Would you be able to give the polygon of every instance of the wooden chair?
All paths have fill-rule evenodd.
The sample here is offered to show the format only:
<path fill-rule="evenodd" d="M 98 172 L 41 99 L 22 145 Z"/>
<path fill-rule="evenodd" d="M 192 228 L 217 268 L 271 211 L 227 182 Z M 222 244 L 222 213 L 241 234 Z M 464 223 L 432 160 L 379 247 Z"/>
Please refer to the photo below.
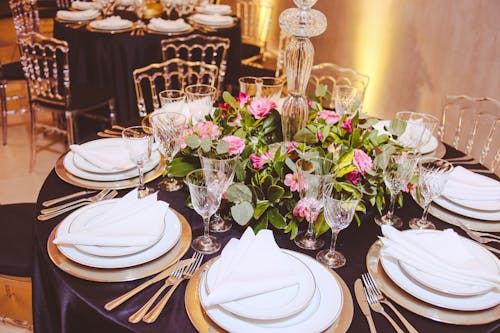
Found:
<path fill-rule="evenodd" d="M 441 124 L 438 131 L 439 137 L 442 141 L 461 151 L 466 154 L 466 158 L 473 159 L 473 161 L 464 163 L 479 163 L 498 175 L 500 174 L 499 162 L 500 160 L 500 102 L 492 98 L 486 97 L 476 98 L 463 95 L 461 96 L 447 96 L 442 112 L 441 120 Z"/>
<path fill-rule="evenodd" d="M 89 85 L 84 86 L 71 84 L 71 72 L 68 55 L 69 49 L 67 42 L 34 33 L 20 40 L 23 68 L 27 79 L 30 96 L 31 114 L 31 169 L 34 165 L 36 154 L 37 127 L 47 131 L 65 135 L 69 146 L 75 142 L 76 118 L 81 116 L 96 120 L 109 122 L 111 125 L 115 123 L 114 100 L 108 88 Z M 37 115 L 41 111 L 49 111 L 60 116 L 58 125 L 38 123 Z M 103 115 L 93 111 L 102 111 L 108 113 Z"/>
<path fill-rule="evenodd" d="M 216 65 L 204 63 L 199 61 L 192 62 L 178 58 L 174 58 L 160 63 L 154 63 L 145 67 L 137 69 L 133 71 L 133 78 L 135 86 L 139 115 L 142 117 L 151 112 L 161 107 L 159 96 L 160 92 L 167 89 L 172 89 L 183 90 L 186 86 L 194 84 L 206 84 L 217 88 L 217 82 L 219 75 L 219 70 Z"/>

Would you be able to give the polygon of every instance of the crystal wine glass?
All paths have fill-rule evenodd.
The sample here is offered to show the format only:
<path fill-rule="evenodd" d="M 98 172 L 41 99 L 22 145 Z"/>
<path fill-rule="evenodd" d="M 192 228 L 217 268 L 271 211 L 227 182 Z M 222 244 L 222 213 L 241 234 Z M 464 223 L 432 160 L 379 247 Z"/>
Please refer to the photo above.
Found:
<path fill-rule="evenodd" d="M 348 115 L 352 114 L 351 110 L 358 101 L 358 89 L 355 87 L 347 85 L 335 85 L 335 109 L 338 114 L 342 116 L 347 114 Z"/>
<path fill-rule="evenodd" d="M 161 104 L 161 110 L 171 112 L 175 112 L 184 114 L 184 109 L 186 97 L 184 92 L 181 90 L 175 90 L 172 89 L 168 90 L 160 91 L 159 96 Z"/>
<path fill-rule="evenodd" d="M 316 239 L 313 228 L 314 222 L 320 213 L 324 202 L 324 193 L 327 189 L 326 187 L 333 175 L 330 173 L 334 165 L 334 161 L 321 157 L 307 157 L 299 159 L 296 163 L 297 170 L 299 177 L 299 188 L 300 202 L 309 214 L 305 217 L 308 222 L 308 227 L 306 233 L 295 238 L 295 242 L 300 248 L 314 250 L 324 247 L 324 241 Z"/>
<path fill-rule="evenodd" d="M 262 86 L 263 83 L 262 78 L 249 76 L 243 76 L 245 77 L 240 77 L 238 80 L 240 88 L 240 92 L 246 93 L 250 98 L 260 98 Z"/>
<path fill-rule="evenodd" d="M 145 186 L 144 181 L 144 174 L 143 169 L 144 165 L 149 159 L 151 155 L 153 143 L 153 132 L 152 128 L 143 126 L 135 126 L 124 129 L 122 133 L 122 137 L 123 139 L 130 158 L 137 166 L 139 174 L 138 198 L 142 198 L 152 193 L 154 190 Z"/>
<path fill-rule="evenodd" d="M 348 227 L 353 219 L 355 211 L 360 201 L 361 197 L 360 191 L 353 187 L 346 184 L 342 186 L 349 187 L 349 191 L 342 190 L 338 191 L 334 190 L 330 191 L 325 195 L 324 208 L 324 212 L 325 220 L 330 227 L 332 232 L 332 238 L 330 248 L 317 252 L 316 259 L 331 268 L 338 268 L 344 266 L 346 263 L 346 259 L 343 254 L 335 250 L 336 242 L 339 232 Z"/>
<path fill-rule="evenodd" d="M 191 116 L 191 122 L 196 123 L 204 120 L 205 116 L 209 114 L 212 110 L 213 104 L 216 98 L 217 94 L 217 88 L 209 85 L 201 84 L 196 84 L 185 87 L 186 99 L 189 105 L 189 109 Z"/>
<path fill-rule="evenodd" d="M 447 161 L 438 158 L 430 157 L 420 158 L 418 165 L 419 174 L 418 177 L 418 187 L 424 207 L 422 218 L 412 218 L 409 222 L 409 226 L 413 229 L 435 229 L 435 225 L 431 222 L 427 220 L 428 211 L 431 203 L 435 198 L 439 197 L 443 190 L 450 174 L 453 170 L 453 165 Z"/>
<path fill-rule="evenodd" d="M 283 79 L 274 77 L 262 77 L 261 79 L 262 81 L 260 97 L 262 98 L 266 98 L 271 101 L 278 105 L 280 101 L 284 83 Z"/>
<path fill-rule="evenodd" d="M 415 149 L 420 152 L 424 146 L 429 142 L 439 121 L 436 117 L 428 114 L 409 111 L 396 112 L 396 119 L 406 122 L 406 128 L 403 134 L 399 136 L 398 141 L 401 144 L 406 147 Z"/>
<path fill-rule="evenodd" d="M 379 225 L 391 225 L 397 228 L 401 228 L 403 224 L 402 219 L 394 214 L 394 210 L 396 197 L 400 191 L 406 187 L 413 175 L 419 154 L 411 152 L 395 152 L 389 156 L 383 170 L 383 176 L 384 182 L 390 192 L 390 201 L 389 208 L 386 214 L 381 216 L 379 215 L 375 217 L 375 222 Z"/>
<path fill-rule="evenodd" d="M 194 239 L 191 245 L 195 251 L 205 254 L 211 254 L 216 252 L 222 247 L 220 242 L 216 237 L 209 235 L 209 224 L 210 218 L 219 208 L 222 194 L 225 182 L 225 176 L 219 171 L 212 169 L 197 169 L 187 174 L 185 181 L 189 188 L 192 204 L 197 213 L 203 218 L 204 234 Z"/>
<path fill-rule="evenodd" d="M 153 129 L 153 132 L 156 140 L 159 145 L 159 149 L 161 153 L 166 159 L 167 163 L 171 163 L 173 159 L 180 149 L 181 143 L 182 132 L 186 123 L 186 117 L 181 113 L 165 111 L 157 111 L 150 116 L 149 121 Z M 176 191 L 183 187 L 181 182 L 174 178 L 165 178 L 158 184 L 158 188 L 167 192 Z"/>

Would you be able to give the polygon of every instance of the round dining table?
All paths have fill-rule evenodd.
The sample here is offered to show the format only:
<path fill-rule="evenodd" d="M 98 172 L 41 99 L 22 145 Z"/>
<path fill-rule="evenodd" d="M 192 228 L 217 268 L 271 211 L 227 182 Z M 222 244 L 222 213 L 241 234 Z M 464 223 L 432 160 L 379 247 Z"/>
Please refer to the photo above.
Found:
<path fill-rule="evenodd" d="M 35 235 L 33 280 L 33 301 L 34 327 L 36 333 L 121 332 L 197 332 L 186 312 L 184 299 L 186 287 L 186 282 L 181 284 L 156 321 L 151 324 L 142 322 L 134 324 L 128 322 L 128 317 L 135 312 L 150 298 L 163 282 L 159 282 L 153 287 L 149 287 L 112 311 L 108 311 L 103 308 L 106 303 L 143 283 L 147 278 L 126 282 L 103 283 L 89 281 L 75 277 L 59 269 L 50 259 L 47 249 L 47 243 L 50 233 L 68 214 L 45 221 L 36 221 L 35 226 Z M 336 248 L 346 256 L 347 264 L 343 267 L 335 270 L 347 285 L 353 298 L 354 312 L 348 332 L 356 333 L 369 332 L 368 324 L 354 298 L 354 281 L 367 271 L 366 259 L 369 249 L 381 234 L 380 228 L 374 221 L 376 210 L 372 208 L 360 216 L 360 225 L 354 222 L 340 234 Z M 500 318 L 490 318 L 491 323 L 483 325 L 458 325 L 446 324 L 423 317 L 396 305 L 409 322 L 420 332 L 461 333 L 498 332 L 500 328 Z M 202 221 L 198 214 L 186 206 L 187 193 L 185 188 L 176 192 L 159 192 L 159 199 L 167 202 L 185 217 L 192 228 L 193 238 L 203 233 Z M 41 210 L 43 201 L 79 191 L 82 189 L 62 181 L 53 170 L 46 179 L 40 191 L 37 203 L 37 211 Z M 407 223 L 409 218 L 421 215 L 422 210 L 409 195 L 404 194 L 404 206 L 395 211 Z M 274 236 L 280 248 L 301 252 L 314 258 L 317 251 L 301 250 L 281 230 L 274 230 Z M 233 228 L 227 232 L 216 234 L 223 246 L 233 237 L 240 238 L 245 228 L 233 223 Z M 378 332 L 394 332 L 388 321 L 380 315 L 372 311 L 372 315 Z M 438 229 L 452 228 L 461 235 L 465 235 L 460 229 L 430 216 Z M 461 154 L 448 147 L 447 157 L 457 156 Z M 190 258 L 194 251 L 190 249 L 183 258 Z M 204 262 L 220 254 L 216 253 L 210 256 L 205 256 Z M 148 185 L 155 186 L 162 179 L 156 179 Z M 330 233 L 322 236 L 325 241 L 330 239 Z M 121 190 L 119 196 L 124 195 L 129 190 Z M 388 310 L 392 317 L 396 316 Z"/>

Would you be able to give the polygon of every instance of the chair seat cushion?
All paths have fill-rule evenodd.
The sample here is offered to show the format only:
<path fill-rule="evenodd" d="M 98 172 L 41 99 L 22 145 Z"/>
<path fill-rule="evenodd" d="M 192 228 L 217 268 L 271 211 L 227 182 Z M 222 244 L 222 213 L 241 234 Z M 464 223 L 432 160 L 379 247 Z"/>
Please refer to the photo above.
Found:
<path fill-rule="evenodd" d="M 33 251 L 34 239 L 35 207 L 35 203 L 22 203 L 18 204 L 0 205 L 0 274 L 29 277 L 32 271 Z"/>
<path fill-rule="evenodd" d="M 4 64 L 2 64 L 0 72 L 0 78 L 2 78 L 8 80 L 24 80 L 25 78 L 21 62 L 17 61 L 19 62 L 15 62 Z"/>

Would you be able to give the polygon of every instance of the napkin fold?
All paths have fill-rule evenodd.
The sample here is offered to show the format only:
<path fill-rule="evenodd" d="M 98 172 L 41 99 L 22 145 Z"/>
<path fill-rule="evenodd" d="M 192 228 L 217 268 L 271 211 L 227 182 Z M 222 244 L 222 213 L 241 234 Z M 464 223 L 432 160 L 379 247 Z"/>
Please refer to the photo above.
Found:
<path fill-rule="evenodd" d="M 60 244 L 106 246 L 150 246 L 159 240 L 163 233 L 164 227 L 164 218 L 168 208 L 168 204 L 157 199 L 157 192 L 142 199 L 137 199 L 137 189 L 133 189 L 116 203 L 104 214 L 92 220 L 78 228 L 71 227 L 68 233 L 61 233 L 53 240 L 54 244 Z"/>
<path fill-rule="evenodd" d="M 448 198 L 458 200 L 481 201 L 491 201 L 496 200 L 500 201 L 500 182 L 495 180 L 468 170 L 461 166 L 456 166 L 449 176 L 449 177 L 442 195 Z"/>
<path fill-rule="evenodd" d="M 90 20 L 95 18 L 99 15 L 99 11 L 96 9 L 89 9 L 81 11 L 76 11 L 58 10 L 56 16 L 59 18 L 65 20 L 75 21 L 82 20 Z"/>
<path fill-rule="evenodd" d="M 105 30 L 119 29 L 123 29 L 131 27 L 134 24 L 130 21 L 125 19 L 123 19 L 119 16 L 112 16 L 104 19 L 91 22 L 90 24 L 93 28 Z"/>
<path fill-rule="evenodd" d="M 467 249 L 459 235 L 455 233 L 452 229 L 448 229 L 429 238 L 417 236 L 414 234 L 400 231 L 391 226 L 383 225 L 382 228 L 383 237 L 381 239 L 384 245 L 381 254 L 386 257 L 391 257 L 401 262 L 403 262 L 417 269 L 442 279 L 464 284 L 478 286 L 484 286 L 500 290 L 500 274 L 493 274 L 491 268 L 484 267 L 480 261 Z"/>
<path fill-rule="evenodd" d="M 110 147 L 103 146 L 98 149 L 86 148 L 88 147 L 77 145 L 70 145 L 71 152 L 72 151 L 96 167 L 105 171 L 123 171 L 132 168 L 136 165 L 130 160 L 129 153 L 123 145 L 113 146 L 112 149 L 105 149 Z"/>
<path fill-rule="evenodd" d="M 214 285 L 205 302 L 207 306 L 228 302 L 276 290 L 294 285 L 299 282 L 299 278 L 287 264 L 286 254 L 278 247 L 270 230 L 261 230 L 256 236 L 251 228 L 247 228 L 240 240 L 232 238 L 222 251 L 218 264 L 219 265 Z"/>
<path fill-rule="evenodd" d="M 233 18 L 231 16 L 227 16 L 215 14 L 214 15 L 206 14 L 195 14 L 190 17 L 195 21 L 203 24 L 212 25 L 223 25 L 230 24 L 234 22 Z"/>
<path fill-rule="evenodd" d="M 180 18 L 176 20 L 167 20 L 160 18 L 153 18 L 150 20 L 149 27 L 150 29 L 158 31 L 182 31 L 187 30 L 191 28 L 191 26 L 185 22 L 182 18 Z"/>

